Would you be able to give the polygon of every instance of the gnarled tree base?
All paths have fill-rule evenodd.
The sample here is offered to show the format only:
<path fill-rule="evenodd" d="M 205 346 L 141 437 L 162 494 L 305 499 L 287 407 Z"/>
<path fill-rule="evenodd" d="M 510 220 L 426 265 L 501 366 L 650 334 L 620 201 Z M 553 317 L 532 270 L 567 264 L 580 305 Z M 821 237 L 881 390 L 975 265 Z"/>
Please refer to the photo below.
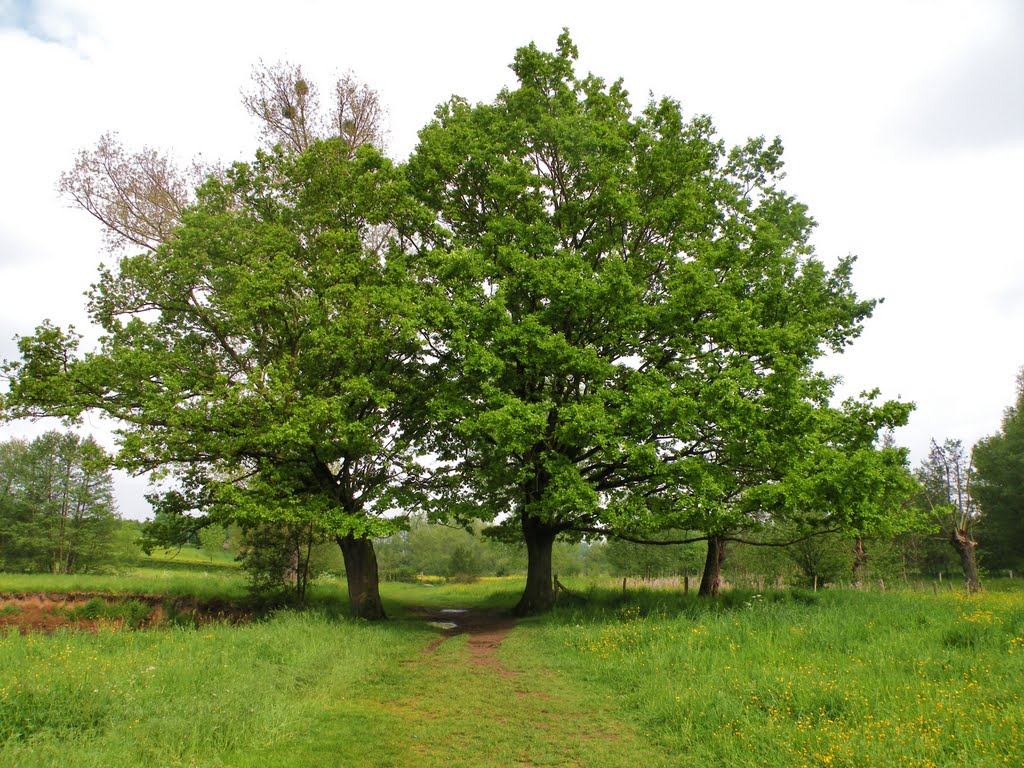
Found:
<path fill-rule="evenodd" d="M 977 544 L 970 536 L 968 530 L 954 529 L 950 537 L 951 543 L 959 555 L 964 576 L 966 589 L 970 594 L 981 590 L 981 584 L 977 569 L 975 553 Z"/>

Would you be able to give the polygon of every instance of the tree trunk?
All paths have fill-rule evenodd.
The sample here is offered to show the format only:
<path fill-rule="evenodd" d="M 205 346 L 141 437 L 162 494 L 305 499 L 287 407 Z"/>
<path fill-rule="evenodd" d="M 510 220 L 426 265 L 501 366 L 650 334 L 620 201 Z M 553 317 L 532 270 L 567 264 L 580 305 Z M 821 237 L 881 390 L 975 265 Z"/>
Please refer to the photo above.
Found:
<path fill-rule="evenodd" d="M 359 538 L 349 535 L 344 537 L 338 537 L 337 541 L 342 551 L 345 565 L 351 613 L 355 617 L 371 620 L 386 619 L 379 592 L 378 573 L 377 562 L 371 539 L 363 537 Z"/>
<path fill-rule="evenodd" d="M 717 597 L 720 591 L 721 583 L 721 568 L 724 557 L 726 542 L 724 538 L 719 536 L 710 536 L 707 541 L 708 547 L 706 559 L 698 594 L 702 597 Z"/>
<path fill-rule="evenodd" d="M 557 530 L 534 517 L 523 513 L 522 518 L 523 533 L 527 548 L 528 558 L 526 586 L 519 602 L 514 609 L 515 615 L 521 616 L 549 611 L 556 601 L 552 573 L 552 552 Z"/>
<path fill-rule="evenodd" d="M 967 591 L 973 593 L 982 589 L 977 569 L 975 554 L 977 544 L 970 536 L 969 532 L 964 529 L 954 529 L 951 535 L 950 540 L 953 546 L 959 554 Z"/>
<path fill-rule="evenodd" d="M 853 586 L 857 589 L 862 589 L 864 582 L 864 576 L 867 560 L 863 538 L 857 537 L 854 544 L 853 577 Z"/>

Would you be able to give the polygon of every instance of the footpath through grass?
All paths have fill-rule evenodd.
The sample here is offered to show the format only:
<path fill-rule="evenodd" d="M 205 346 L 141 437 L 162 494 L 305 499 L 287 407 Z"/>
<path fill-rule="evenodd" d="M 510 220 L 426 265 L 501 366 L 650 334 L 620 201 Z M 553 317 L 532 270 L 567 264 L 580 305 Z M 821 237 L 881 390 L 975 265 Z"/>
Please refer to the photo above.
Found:
<path fill-rule="evenodd" d="M 993 589 L 979 596 L 921 593 L 732 593 L 716 604 L 664 593 L 595 591 L 547 617 L 519 622 L 507 636 L 445 633 L 421 620 L 422 609 L 473 608 L 481 613 L 514 602 L 518 584 L 487 582 L 467 587 L 387 585 L 384 602 L 394 619 L 381 625 L 354 621 L 322 611 L 282 612 L 248 626 L 0 637 L 0 765 L 35 766 L 509 766 L 727 765 L 732 766 L 1023 766 L 1024 591 Z"/>

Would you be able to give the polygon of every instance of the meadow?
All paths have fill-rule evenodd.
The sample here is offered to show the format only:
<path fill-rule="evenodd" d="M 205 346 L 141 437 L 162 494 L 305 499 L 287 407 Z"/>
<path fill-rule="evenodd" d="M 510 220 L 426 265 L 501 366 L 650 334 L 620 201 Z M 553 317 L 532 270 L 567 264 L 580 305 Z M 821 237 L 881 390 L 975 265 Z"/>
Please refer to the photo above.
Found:
<path fill-rule="evenodd" d="M 956 592 L 730 591 L 714 602 L 663 590 L 616 590 L 598 585 L 566 596 L 553 614 L 461 633 L 432 622 L 447 607 L 495 618 L 513 603 L 522 584 L 515 579 L 485 579 L 470 585 L 387 584 L 382 588 L 390 621 L 372 624 L 345 617 L 342 584 L 330 580 L 317 583 L 312 607 L 304 611 L 277 611 L 240 625 L 210 624 L 135 631 L 100 625 L 99 630 L 0 635 L 0 765 L 35 766 L 611 766 L 986 766 L 1023 765 L 1024 589 L 1010 582 L 992 583 L 986 592 L 970 597 Z M 110 577 L 109 589 L 127 594 L 169 585 L 181 593 L 235 595 L 242 582 L 234 571 L 156 571 L 151 568 L 135 576 Z M 52 577 L 0 576 L 0 592 L 52 589 Z"/>

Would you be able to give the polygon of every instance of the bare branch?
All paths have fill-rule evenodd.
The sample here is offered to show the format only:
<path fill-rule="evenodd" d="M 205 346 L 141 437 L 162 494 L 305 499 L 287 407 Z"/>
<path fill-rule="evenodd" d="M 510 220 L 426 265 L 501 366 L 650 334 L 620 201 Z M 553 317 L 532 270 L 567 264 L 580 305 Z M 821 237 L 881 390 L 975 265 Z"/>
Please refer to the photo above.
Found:
<path fill-rule="evenodd" d="M 108 133 L 101 136 L 94 148 L 80 151 L 71 169 L 61 174 L 57 185 L 60 193 L 103 224 L 107 250 L 113 253 L 133 245 L 150 251 L 170 239 L 184 209 L 192 201 L 192 191 L 205 170 L 196 162 L 187 170 L 180 169 L 169 156 L 147 147 L 129 155 L 114 134 Z"/>

